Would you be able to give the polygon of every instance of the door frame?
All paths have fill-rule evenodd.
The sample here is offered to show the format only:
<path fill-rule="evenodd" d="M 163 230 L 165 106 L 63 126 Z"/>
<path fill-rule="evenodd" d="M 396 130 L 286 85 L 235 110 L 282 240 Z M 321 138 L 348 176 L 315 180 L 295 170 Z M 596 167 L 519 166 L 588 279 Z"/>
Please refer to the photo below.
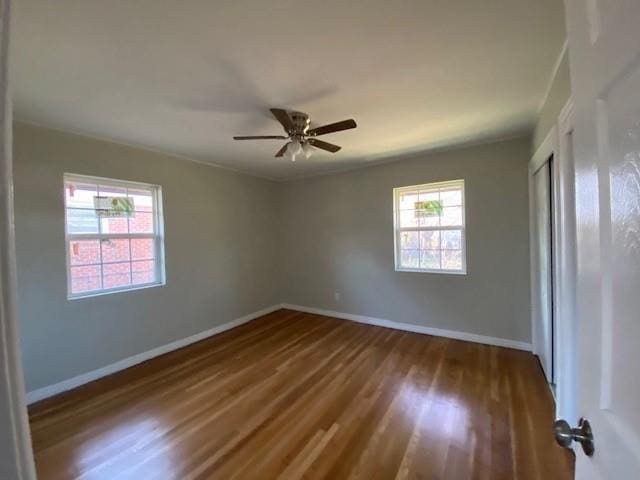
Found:
<path fill-rule="evenodd" d="M 560 226 L 558 222 L 558 188 L 560 171 L 558 157 L 558 126 L 554 124 L 543 141 L 534 154 L 528 165 L 529 213 L 530 281 L 532 352 L 539 357 L 545 347 L 542 339 L 538 338 L 536 326 L 540 317 L 538 310 L 537 296 L 538 276 L 536 256 L 536 240 L 535 193 L 534 174 L 553 156 L 550 191 L 552 198 L 552 230 L 551 234 L 552 254 L 551 258 L 552 264 L 552 315 L 555 330 L 558 319 L 558 310 L 556 300 L 559 296 L 558 288 L 559 282 L 559 252 L 557 239 Z M 551 371 L 547 373 L 543 365 L 543 371 L 550 376 L 557 371 L 557 346 L 555 345 L 557 334 L 552 336 L 553 348 Z M 547 378 L 548 384 L 553 385 L 555 378 Z"/>
<path fill-rule="evenodd" d="M 17 315 L 17 290 L 14 215 L 13 205 L 12 112 L 9 83 L 9 53 L 11 0 L 0 0 L 0 206 L 0 286 L 0 442 L 4 447 L 0 453 L 0 477 L 20 480 L 35 480 L 36 476 L 26 405 L 26 398 L 22 368 Z"/>
<path fill-rule="evenodd" d="M 558 134 L 557 153 L 559 178 L 557 195 L 558 251 L 557 267 L 558 273 L 557 285 L 558 293 L 556 304 L 557 310 L 556 335 L 556 387 L 555 391 L 556 401 L 556 418 L 578 419 L 578 348 L 576 307 L 577 253 L 575 194 L 575 170 L 572 137 L 575 125 L 574 120 L 573 101 L 571 97 L 563 108 L 558 118 Z"/>
<path fill-rule="evenodd" d="M 539 317 L 536 300 L 537 290 L 537 270 L 535 248 L 535 211 L 533 174 L 553 155 L 551 192 L 553 199 L 552 225 L 553 305 L 554 333 L 553 338 L 553 367 L 554 378 L 549 380 L 556 403 L 556 417 L 574 418 L 577 410 L 577 378 L 576 369 L 577 347 L 575 313 L 576 247 L 574 170 L 571 140 L 574 126 L 573 113 L 573 102 L 571 97 L 562 109 L 557 121 L 549 131 L 529 163 L 528 175 L 529 191 L 531 324 L 533 353 L 538 355 L 544 347 L 537 335 L 537 324 Z"/>

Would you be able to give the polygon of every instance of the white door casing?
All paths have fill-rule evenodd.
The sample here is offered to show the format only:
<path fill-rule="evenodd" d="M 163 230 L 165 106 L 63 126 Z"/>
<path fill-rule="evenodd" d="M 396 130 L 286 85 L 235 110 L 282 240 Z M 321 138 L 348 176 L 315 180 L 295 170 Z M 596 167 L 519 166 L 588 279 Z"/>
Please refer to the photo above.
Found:
<path fill-rule="evenodd" d="M 637 478 L 640 467 L 640 160 L 640 0 L 566 0 L 568 33 L 575 121 L 574 148 L 576 187 L 577 290 L 576 304 L 579 347 L 578 368 L 579 413 L 591 422 L 595 440 L 595 454 L 589 458 L 576 448 L 576 478 L 581 479 Z M 566 419 L 575 425 L 577 419 Z"/>
<path fill-rule="evenodd" d="M 549 383 L 554 383 L 553 344 L 554 290 L 553 272 L 552 223 L 552 190 L 553 154 L 532 173 L 533 201 L 533 241 L 532 246 L 535 263 L 535 283 L 534 287 L 535 295 L 532 301 L 536 303 L 533 309 L 536 314 L 534 325 L 536 353 Z"/>
<path fill-rule="evenodd" d="M 539 284 L 536 254 L 535 190 L 534 173 L 553 155 L 552 170 L 553 174 L 552 189 L 554 200 L 552 239 L 554 269 L 553 288 L 554 347 L 553 366 L 554 378 L 547 378 L 555 383 L 553 391 L 556 402 L 556 418 L 577 418 L 577 387 L 576 383 L 577 359 L 577 329 L 575 319 L 576 252 L 575 215 L 575 182 L 573 152 L 573 133 L 574 127 L 573 100 L 569 99 L 559 115 L 557 124 L 552 127 L 532 158 L 529 165 L 530 217 L 531 271 L 531 312 L 533 352 L 540 357 L 543 370 L 550 371 L 549 365 L 542 360 L 551 347 L 542 335 L 541 316 L 539 311 Z"/>
<path fill-rule="evenodd" d="M 10 480 L 31 480 L 36 478 L 29 429 L 27 419 L 23 377 L 22 373 L 16 313 L 16 277 L 13 211 L 12 144 L 12 113 L 8 82 L 8 50 L 11 0 L 0 0 L 0 478 Z"/>
<path fill-rule="evenodd" d="M 560 154 L 558 126 L 554 124 L 534 154 L 528 166 L 529 188 L 530 250 L 531 321 L 533 353 L 537 355 L 549 383 L 556 383 L 558 379 L 551 376 L 553 371 L 555 375 L 561 370 L 558 342 L 558 335 L 550 336 L 550 325 L 544 323 L 545 315 L 541 308 L 545 303 L 541 297 L 541 284 L 538 254 L 538 228 L 536 221 L 535 174 L 553 157 L 552 167 L 551 194 L 553 198 L 553 204 L 551 236 L 552 254 L 550 260 L 553 266 L 551 273 L 553 277 L 547 280 L 547 284 L 553 289 L 547 293 L 552 299 L 551 310 L 547 310 L 546 317 L 554 319 L 556 329 L 564 321 L 563 314 L 560 307 L 564 297 L 560 289 L 564 283 L 566 246 L 562 241 L 565 235 L 565 216 L 563 197 L 566 193 L 564 186 L 569 179 L 567 173 L 571 167 L 566 165 L 565 156 Z M 552 348 L 555 353 L 552 357 Z"/>
<path fill-rule="evenodd" d="M 577 332 L 575 308 L 576 262 L 575 200 L 575 183 L 573 149 L 573 136 L 574 126 L 573 103 L 571 98 L 562 110 L 558 119 L 558 141 L 556 159 L 558 174 L 556 185 L 556 245 L 557 275 L 555 304 L 556 312 L 555 358 L 556 362 L 555 379 L 556 418 L 577 419 Z"/>

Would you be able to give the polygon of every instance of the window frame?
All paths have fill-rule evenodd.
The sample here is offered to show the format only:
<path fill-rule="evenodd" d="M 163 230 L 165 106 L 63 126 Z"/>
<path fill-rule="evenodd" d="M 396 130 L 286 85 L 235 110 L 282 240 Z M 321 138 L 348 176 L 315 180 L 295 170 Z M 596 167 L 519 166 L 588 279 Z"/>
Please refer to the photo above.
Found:
<path fill-rule="evenodd" d="M 457 179 L 448 181 L 436 182 L 414 185 L 393 188 L 393 213 L 394 247 L 394 263 L 395 271 L 401 272 L 430 273 L 450 275 L 467 275 L 467 269 L 466 222 L 466 210 L 465 183 L 464 179 Z M 461 260 L 462 268 L 458 270 L 415 268 L 402 267 L 400 247 L 401 243 L 400 234 L 406 231 L 447 231 L 446 230 L 461 231 Z M 460 187 L 462 203 L 462 221 L 460 226 L 434 226 L 400 227 L 400 197 L 401 193 L 424 190 L 436 190 L 452 186 Z"/>
<path fill-rule="evenodd" d="M 63 197 L 67 288 L 67 299 L 72 300 L 131 291 L 166 285 L 164 253 L 164 224 L 162 198 L 162 187 L 159 185 L 94 176 L 70 173 L 64 173 L 62 193 Z M 73 207 L 67 207 L 66 198 L 66 188 L 67 182 L 90 183 L 118 188 L 133 189 L 148 189 L 152 192 L 153 226 L 153 233 L 68 233 L 68 209 Z M 153 239 L 155 255 L 154 262 L 154 268 L 157 273 L 156 278 L 153 282 L 92 290 L 72 294 L 71 263 L 70 243 L 75 240 L 96 240 L 100 242 L 109 239 Z M 103 262 L 90 265 L 100 265 L 102 273 L 102 266 L 121 262 Z M 130 246 L 129 262 L 132 263 Z"/>

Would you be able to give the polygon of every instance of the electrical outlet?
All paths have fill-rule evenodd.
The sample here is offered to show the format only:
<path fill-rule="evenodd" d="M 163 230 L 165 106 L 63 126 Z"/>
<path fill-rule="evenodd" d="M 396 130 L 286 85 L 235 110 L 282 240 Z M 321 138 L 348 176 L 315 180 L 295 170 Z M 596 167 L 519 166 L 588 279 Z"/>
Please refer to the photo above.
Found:
<path fill-rule="evenodd" d="M 340 293 L 338 292 L 334 292 L 334 299 L 336 303 L 339 302 L 340 302 Z"/>

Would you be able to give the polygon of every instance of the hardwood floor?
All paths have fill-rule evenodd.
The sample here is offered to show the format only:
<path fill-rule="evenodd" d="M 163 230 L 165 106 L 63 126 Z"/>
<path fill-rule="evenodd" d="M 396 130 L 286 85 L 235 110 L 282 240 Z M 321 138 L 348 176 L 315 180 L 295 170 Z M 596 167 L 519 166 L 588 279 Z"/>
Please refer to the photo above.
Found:
<path fill-rule="evenodd" d="M 559 480 L 572 478 L 573 461 L 569 452 L 555 446 L 551 432 L 552 400 L 535 358 L 529 353 L 393 330 L 282 309 L 240 327 L 34 406 L 30 413 L 39 479 L 226 479 L 316 478 L 339 479 L 532 479 Z"/>

